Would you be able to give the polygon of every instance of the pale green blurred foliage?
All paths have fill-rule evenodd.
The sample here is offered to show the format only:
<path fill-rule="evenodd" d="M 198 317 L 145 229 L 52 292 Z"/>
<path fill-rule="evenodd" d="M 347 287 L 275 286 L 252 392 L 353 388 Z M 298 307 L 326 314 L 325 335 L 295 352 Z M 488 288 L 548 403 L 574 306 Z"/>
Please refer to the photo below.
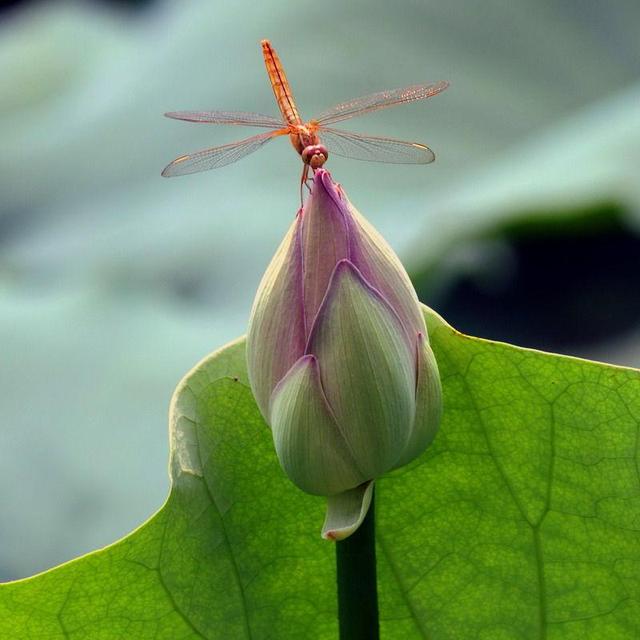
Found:
<path fill-rule="evenodd" d="M 180 179 L 162 180 L 158 172 L 174 156 L 248 135 L 248 130 L 179 123 L 161 118 L 166 110 L 221 108 L 276 113 L 258 47 L 260 38 L 270 37 L 282 57 L 304 116 L 350 97 L 410 83 L 446 79 L 452 86 L 437 99 L 347 123 L 353 130 L 426 142 L 436 151 L 437 163 L 428 167 L 383 166 L 330 158 L 327 168 L 347 187 L 352 199 L 412 267 L 472 229 L 535 207 L 569 206 L 601 199 L 621 202 L 634 220 L 640 201 L 637 172 L 640 161 L 640 6 L 635 2 L 541 4 L 537 2 L 440 3 L 330 2 L 164 3 L 132 19 L 81 3 L 46 4 L 8 17 L 0 26 L 0 238 L 3 247 L 0 262 L 0 402 L 2 407 L 0 577 L 21 577 L 109 542 L 131 529 L 162 503 L 167 487 L 166 409 L 174 385 L 194 361 L 243 331 L 258 280 L 298 206 L 299 160 L 285 142 L 275 143 L 235 166 Z"/>

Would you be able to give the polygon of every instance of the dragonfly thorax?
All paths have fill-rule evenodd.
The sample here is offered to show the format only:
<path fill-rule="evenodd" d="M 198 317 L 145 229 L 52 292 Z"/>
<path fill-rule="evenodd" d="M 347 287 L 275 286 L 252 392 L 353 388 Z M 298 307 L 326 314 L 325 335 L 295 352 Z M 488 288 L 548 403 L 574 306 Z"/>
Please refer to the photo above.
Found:
<path fill-rule="evenodd" d="M 319 144 L 319 139 L 315 129 L 308 126 L 300 124 L 301 125 L 291 125 L 289 128 L 289 135 L 291 143 L 300 156 L 306 147 Z"/>

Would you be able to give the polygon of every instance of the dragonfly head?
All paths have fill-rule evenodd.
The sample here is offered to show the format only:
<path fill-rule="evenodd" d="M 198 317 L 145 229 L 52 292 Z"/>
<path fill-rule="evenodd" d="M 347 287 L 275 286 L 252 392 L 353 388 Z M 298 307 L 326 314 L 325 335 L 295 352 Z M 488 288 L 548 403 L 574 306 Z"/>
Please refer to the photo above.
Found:
<path fill-rule="evenodd" d="M 328 150 L 323 144 L 313 144 L 305 147 L 302 151 L 301 156 L 304 163 L 315 170 L 320 168 L 324 165 L 328 158 Z"/>

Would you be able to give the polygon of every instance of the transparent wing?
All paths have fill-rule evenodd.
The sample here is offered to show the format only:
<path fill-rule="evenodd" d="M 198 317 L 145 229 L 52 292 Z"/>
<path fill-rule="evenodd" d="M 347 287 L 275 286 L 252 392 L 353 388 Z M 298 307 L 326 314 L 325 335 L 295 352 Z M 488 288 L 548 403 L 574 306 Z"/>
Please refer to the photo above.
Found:
<path fill-rule="evenodd" d="M 192 154 L 179 157 L 164 168 L 161 176 L 170 177 L 200 172 L 216 168 L 230 164 L 256 151 L 272 139 L 287 132 L 287 129 L 282 131 L 259 134 L 237 142 L 203 150 Z"/>
<path fill-rule="evenodd" d="M 322 127 L 317 131 L 321 139 L 327 146 L 329 153 L 353 159 L 368 161 L 401 164 L 427 164 L 432 162 L 436 159 L 433 151 L 426 146 L 418 143 L 380 137 L 366 136 L 344 131 Z"/>
<path fill-rule="evenodd" d="M 445 90 L 450 84 L 445 81 L 440 81 L 436 83 L 416 85 L 392 90 L 388 90 L 357 98 L 337 105 L 321 114 L 316 120 L 320 125 L 330 124 L 353 117 L 380 109 L 424 99 L 431 97 Z"/>
<path fill-rule="evenodd" d="M 169 118 L 186 121 L 219 124 L 226 124 L 252 126 L 263 127 L 277 129 L 282 128 L 283 122 L 271 116 L 257 113 L 236 111 L 180 111 L 164 113 L 164 115 Z"/>

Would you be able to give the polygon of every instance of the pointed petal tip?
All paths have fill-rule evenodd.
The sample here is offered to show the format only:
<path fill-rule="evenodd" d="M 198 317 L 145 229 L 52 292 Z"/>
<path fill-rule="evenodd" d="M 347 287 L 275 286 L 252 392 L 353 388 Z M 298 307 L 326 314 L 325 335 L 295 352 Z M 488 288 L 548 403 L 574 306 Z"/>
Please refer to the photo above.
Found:
<path fill-rule="evenodd" d="M 322 533 L 322 538 L 329 541 L 336 542 L 338 541 L 337 532 L 335 531 L 327 531 Z"/>
<path fill-rule="evenodd" d="M 306 351 L 313 348 L 315 336 L 319 329 L 319 325 L 324 315 L 328 313 L 328 309 L 333 303 L 345 278 L 351 277 L 368 291 L 379 297 L 379 295 L 368 283 L 360 271 L 347 257 L 338 261 L 332 272 L 325 295 L 312 323 L 306 346 Z"/>
<path fill-rule="evenodd" d="M 347 276 L 353 277 L 355 281 L 365 289 L 377 299 L 381 301 L 397 319 L 401 322 L 397 315 L 396 311 L 391 306 L 388 301 L 367 279 L 362 272 L 354 262 L 347 258 L 339 260 L 335 267 L 330 280 L 326 299 L 328 304 L 329 296 L 333 289 L 337 289 L 342 279 Z M 323 300 L 323 306 L 326 304 Z"/>
<path fill-rule="evenodd" d="M 289 379 L 302 369 L 306 368 L 307 365 L 316 366 L 317 364 L 317 359 L 315 355 L 311 354 L 305 354 L 298 359 L 278 382 L 275 386 L 271 394 L 269 402 L 270 408 L 273 401 L 274 397 L 277 396 L 281 389 L 288 383 Z"/>
<path fill-rule="evenodd" d="M 358 282 L 377 297 L 381 298 L 380 294 L 367 280 L 359 268 L 355 265 L 353 261 L 348 258 L 343 258 L 336 263 L 329 286 L 330 289 L 334 280 L 338 281 L 339 278 L 348 274 L 352 275 Z"/>
<path fill-rule="evenodd" d="M 325 169 L 319 169 L 314 173 L 312 195 L 326 195 L 333 201 L 335 205 L 342 208 L 344 204 L 341 193 L 336 184 L 333 180 L 331 174 Z"/>
<path fill-rule="evenodd" d="M 358 275 L 363 279 L 359 271 L 350 259 L 346 258 L 342 258 L 344 259 L 339 260 L 336 265 L 334 269 L 334 276 L 346 270 L 349 270 Z"/>
<path fill-rule="evenodd" d="M 331 180 L 331 176 L 329 172 L 329 171 L 324 168 L 320 168 L 315 171 L 314 176 L 314 182 L 318 182 L 327 179 Z"/>
<path fill-rule="evenodd" d="M 430 344 L 429 337 L 426 331 L 418 331 L 417 336 L 417 345 L 418 349 L 423 349 L 425 346 Z"/>

